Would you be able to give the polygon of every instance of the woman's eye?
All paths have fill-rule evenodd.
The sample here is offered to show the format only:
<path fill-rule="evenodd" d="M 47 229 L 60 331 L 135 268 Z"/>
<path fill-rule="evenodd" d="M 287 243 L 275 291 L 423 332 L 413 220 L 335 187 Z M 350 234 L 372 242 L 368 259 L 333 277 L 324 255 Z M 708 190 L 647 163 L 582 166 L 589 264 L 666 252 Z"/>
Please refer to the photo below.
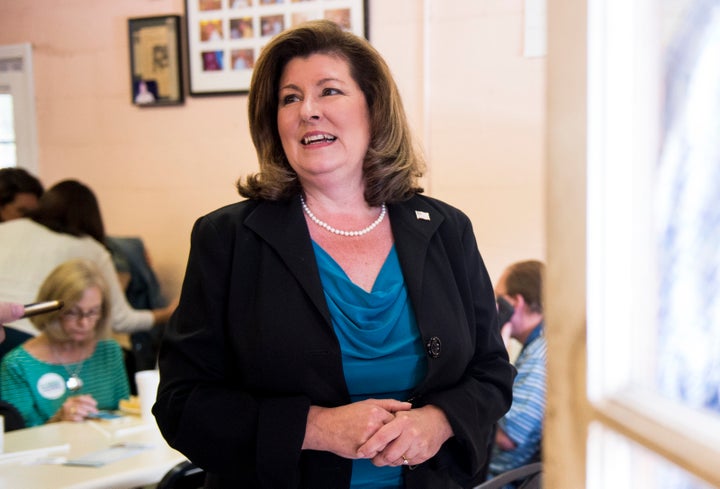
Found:
<path fill-rule="evenodd" d="M 287 105 L 291 103 L 295 102 L 299 100 L 299 97 L 294 94 L 290 94 L 292 95 L 287 95 L 281 98 L 282 105 Z"/>
<path fill-rule="evenodd" d="M 336 95 L 341 93 L 340 90 L 333 88 L 324 88 L 322 92 L 322 95 L 325 96 L 332 95 Z"/>

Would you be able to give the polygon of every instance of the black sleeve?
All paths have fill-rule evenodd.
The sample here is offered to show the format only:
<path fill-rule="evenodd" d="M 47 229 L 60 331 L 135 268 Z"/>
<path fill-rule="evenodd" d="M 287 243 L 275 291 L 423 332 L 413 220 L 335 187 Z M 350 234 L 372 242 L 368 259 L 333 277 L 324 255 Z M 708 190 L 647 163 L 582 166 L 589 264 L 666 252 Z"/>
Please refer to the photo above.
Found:
<path fill-rule="evenodd" d="M 276 476 L 292 477 L 297 470 L 310 402 L 305 396 L 268 397 L 244 388 L 236 357 L 237 353 L 228 330 L 247 326 L 235 316 L 229 319 L 232 308 L 228 297 L 232 288 L 233 274 L 245 273 L 238 262 L 252 257 L 238 257 L 238 253 L 252 253 L 252 247 L 238 247 L 238 228 L 217 219 L 206 217 L 198 220 L 192 232 L 190 253 L 179 305 L 168 325 L 160 349 L 159 365 L 161 376 L 157 400 L 153 410 L 162 434 L 170 444 L 208 472 L 232 475 L 236 473 Z M 255 278 L 251 276 L 244 279 L 251 283 Z"/>

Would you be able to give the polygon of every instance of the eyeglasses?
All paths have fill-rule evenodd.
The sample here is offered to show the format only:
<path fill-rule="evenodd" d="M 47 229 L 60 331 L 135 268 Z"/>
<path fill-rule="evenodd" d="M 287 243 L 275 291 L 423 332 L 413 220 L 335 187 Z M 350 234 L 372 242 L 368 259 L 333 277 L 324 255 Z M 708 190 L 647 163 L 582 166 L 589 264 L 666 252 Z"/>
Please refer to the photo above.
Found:
<path fill-rule="evenodd" d="M 102 313 L 102 309 L 93 309 L 89 311 L 85 312 L 78 308 L 74 308 L 69 310 L 62 313 L 61 316 L 66 319 L 75 321 L 79 321 L 86 318 L 92 321 L 97 321 Z"/>

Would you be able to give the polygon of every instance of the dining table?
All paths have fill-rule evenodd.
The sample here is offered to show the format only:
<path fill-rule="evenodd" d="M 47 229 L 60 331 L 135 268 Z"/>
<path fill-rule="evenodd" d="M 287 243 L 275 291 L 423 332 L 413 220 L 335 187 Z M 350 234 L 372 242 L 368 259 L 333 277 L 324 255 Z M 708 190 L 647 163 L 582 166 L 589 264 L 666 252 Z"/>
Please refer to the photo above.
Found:
<path fill-rule="evenodd" d="M 82 422 L 56 422 L 9 432 L 4 434 L 4 449 L 0 456 L 0 489 L 126 489 L 155 486 L 173 466 L 186 460 L 184 456 L 166 443 L 153 420 L 144 419 L 138 415 L 123 415 L 110 419 L 86 420 Z"/>

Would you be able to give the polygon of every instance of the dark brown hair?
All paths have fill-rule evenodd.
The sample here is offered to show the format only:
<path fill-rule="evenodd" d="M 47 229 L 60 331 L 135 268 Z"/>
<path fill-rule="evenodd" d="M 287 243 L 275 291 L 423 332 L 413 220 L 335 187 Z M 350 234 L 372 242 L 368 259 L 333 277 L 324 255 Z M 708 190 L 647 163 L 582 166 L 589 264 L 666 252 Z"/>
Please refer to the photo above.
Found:
<path fill-rule="evenodd" d="M 279 81 L 288 62 L 297 57 L 305 58 L 318 53 L 336 56 L 347 61 L 351 75 L 364 94 L 370 115 L 370 144 L 364 161 L 365 199 L 371 205 L 378 205 L 384 202 L 402 201 L 423 190 L 417 183 L 425 168 L 421 152 L 415 147 L 398 90 L 387 65 L 379 53 L 364 39 L 340 28 L 336 23 L 326 20 L 319 20 L 305 23 L 276 35 L 263 50 L 253 70 L 248 102 L 249 127 L 259 160 L 260 171 L 236 182 L 238 191 L 243 197 L 276 200 L 287 199 L 300 193 L 300 183 L 284 152 L 278 130 L 277 119 L 279 100 Z"/>
<path fill-rule="evenodd" d="M 55 231 L 80 237 L 85 236 L 90 236 L 105 246 L 105 231 L 97 199 L 90 188 L 76 180 L 65 180 L 56 184 L 46 191 L 39 200 L 39 207 L 30 213 L 30 217 L 37 222 Z"/>
<path fill-rule="evenodd" d="M 505 282 L 506 294 L 510 296 L 521 295 L 531 311 L 542 314 L 543 312 L 543 286 L 545 271 L 545 265 L 541 262 L 534 259 L 515 263 L 509 267 Z"/>
<path fill-rule="evenodd" d="M 4 206 L 14 201 L 17 193 L 29 193 L 34 195 L 38 198 L 40 198 L 44 190 L 42 185 L 38 179 L 22 168 L 0 168 L 0 207 Z"/>

